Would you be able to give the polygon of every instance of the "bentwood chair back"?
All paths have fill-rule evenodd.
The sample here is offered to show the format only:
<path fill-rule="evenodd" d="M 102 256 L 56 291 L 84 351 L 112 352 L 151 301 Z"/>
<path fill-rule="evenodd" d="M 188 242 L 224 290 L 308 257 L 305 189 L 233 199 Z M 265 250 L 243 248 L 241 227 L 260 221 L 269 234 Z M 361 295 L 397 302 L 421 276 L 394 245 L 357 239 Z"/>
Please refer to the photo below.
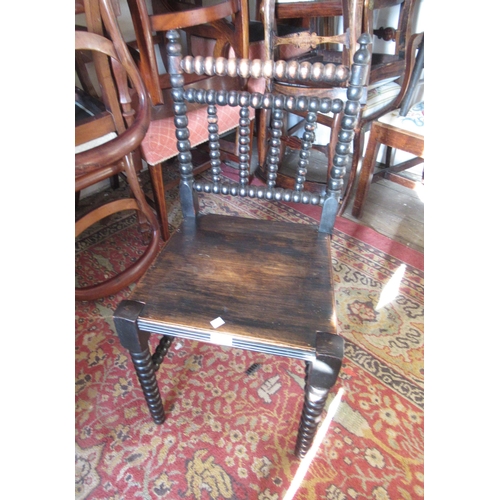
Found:
<path fill-rule="evenodd" d="M 136 286 L 131 296 L 120 304 L 114 314 L 115 327 L 123 347 L 129 351 L 152 418 L 158 424 L 165 422 L 165 413 L 155 373 L 176 336 L 182 338 L 304 360 L 307 366 L 303 408 L 298 430 L 295 452 L 298 457 L 304 457 L 311 445 L 329 392 L 337 380 L 343 357 L 343 338 L 337 330 L 331 250 L 331 237 L 338 207 L 344 165 L 360 111 L 360 100 L 364 94 L 370 63 L 369 36 L 361 36 L 353 66 L 318 67 L 301 75 L 305 81 L 321 73 L 322 77 L 348 81 L 347 101 L 309 96 L 285 96 L 275 92 L 264 93 L 210 89 L 194 90 L 184 85 L 184 75 L 197 72 L 234 78 L 286 77 L 292 69 L 286 61 L 200 58 L 182 57 L 179 31 L 167 31 L 168 68 L 171 81 L 180 174 L 180 197 L 184 221 L 171 237 L 153 265 Z M 199 196 L 235 196 L 260 199 L 271 204 L 281 201 L 322 207 L 318 225 L 285 222 L 199 212 Z M 335 156 L 326 193 L 321 196 L 303 188 L 310 148 L 319 112 L 343 115 Z M 295 187 L 290 190 L 277 189 L 275 175 L 278 165 L 284 111 L 305 111 L 307 124 L 302 140 L 301 159 L 297 166 Z M 248 151 L 251 109 L 269 109 L 271 116 L 271 142 L 267 159 L 270 174 L 265 186 L 249 182 Z M 222 175 L 219 151 L 219 121 L 223 111 L 231 108 L 239 110 L 239 165 L 237 182 L 230 181 Z M 190 139 L 193 124 L 186 110 L 194 102 L 206 104 L 206 124 L 212 155 L 210 173 L 194 179 Z M 149 345 L 151 333 L 163 336 L 152 355 Z"/>
<path fill-rule="evenodd" d="M 75 51 L 93 54 L 98 64 L 98 79 L 106 104 L 102 112 L 90 112 L 88 117 L 75 123 L 75 192 L 80 191 L 101 181 L 123 173 L 131 191 L 132 197 L 110 202 L 92 210 L 76 222 L 76 236 L 100 221 L 119 211 L 136 211 L 141 225 L 141 231 L 150 231 L 148 246 L 142 256 L 122 271 L 97 283 L 88 276 L 78 276 L 76 294 L 77 300 L 92 300 L 116 293 L 138 279 L 151 264 L 159 248 L 160 238 L 158 221 L 147 203 L 138 179 L 134 154 L 146 134 L 150 120 L 150 107 L 145 87 L 119 30 L 110 0 L 94 1 L 87 12 L 90 25 L 96 25 L 95 16 L 103 20 L 109 39 L 94 32 L 75 31 Z M 135 109 L 132 105 L 132 91 L 136 97 L 137 105 Z M 129 88 L 129 81 L 133 89 Z"/>
<path fill-rule="evenodd" d="M 215 54 L 226 54 L 229 47 L 233 48 L 239 58 L 247 59 L 249 47 L 247 0 L 225 0 L 215 5 L 205 7 L 186 4 L 187 10 L 169 10 L 173 6 L 178 8 L 178 2 L 164 3 L 154 0 L 154 13 L 149 13 L 145 0 L 128 0 L 136 38 L 135 45 L 137 49 L 135 56 L 140 71 L 149 93 L 153 105 L 151 125 L 141 146 L 142 156 L 149 168 L 158 218 L 159 218 L 162 236 L 166 241 L 169 237 L 168 220 L 162 165 L 177 154 L 175 141 L 170 140 L 174 131 L 172 104 L 170 97 L 170 81 L 167 74 L 161 70 L 161 57 L 157 57 L 164 49 L 164 33 L 170 29 L 191 30 L 200 26 L 207 29 L 207 36 L 216 36 L 221 43 L 217 44 Z M 208 89 L 218 85 L 226 86 L 227 90 L 244 88 L 245 82 L 241 79 L 221 78 L 218 74 L 202 75 L 194 73 L 187 82 L 193 88 Z M 220 119 L 221 134 L 232 131 L 237 127 L 239 119 L 238 113 L 232 108 Z M 227 141 L 221 149 L 224 159 L 237 160 L 234 141 Z M 201 145 L 207 141 L 208 137 L 206 129 L 199 129 L 191 138 L 193 146 Z M 199 114 L 204 115 L 206 106 L 198 104 L 188 105 L 188 114 L 194 121 Z M 208 159 L 197 164 L 197 172 L 201 172 L 209 167 Z"/>

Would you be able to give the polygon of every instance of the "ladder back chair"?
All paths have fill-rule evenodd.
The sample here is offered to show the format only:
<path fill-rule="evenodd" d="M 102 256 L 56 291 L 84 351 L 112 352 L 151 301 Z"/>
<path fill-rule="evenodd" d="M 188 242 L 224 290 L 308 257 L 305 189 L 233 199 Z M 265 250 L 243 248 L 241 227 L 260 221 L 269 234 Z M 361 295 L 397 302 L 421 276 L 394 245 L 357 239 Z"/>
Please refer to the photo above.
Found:
<path fill-rule="evenodd" d="M 139 258 L 125 269 L 99 283 L 89 283 L 93 277 L 77 276 L 76 300 L 92 300 L 116 293 L 138 279 L 151 264 L 159 249 L 160 239 L 159 225 L 154 213 L 147 203 L 137 176 L 136 159 L 134 155 L 145 135 L 150 121 L 150 107 L 145 87 L 119 30 L 110 0 L 102 0 L 102 2 L 86 2 L 89 8 L 87 12 L 92 25 L 102 18 L 110 39 L 96 33 L 83 31 L 75 31 L 75 51 L 97 54 L 99 83 L 106 98 L 106 107 L 102 112 L 98 109 L 88 117 L 75 123 L 75 191 L 78 192 L 105 179 L 124 173 L 132 196 L 113 201 L 94 209 L 76 221 L 76 237 L 91 226 L 117 212 L 133 210 L 137 212 L 141 231 L 150 233 L 147 248 Z M 138 103 L 135 110 L 132 105 L 132 91 L 128 86 L 131 81 Z"/>
<path fill-rule="evenodd" d="M 181 175 L 180 190 L 183 223 L 171 237 L 149 270 L 136 286 L 131 296 L 120 303 L 114 314 L 114 322 L 122 346 L 129 351 L 152 418 L 158 424 L 164 423 L 166 417 L 155 373 L 175 337 L 183 338 L 304 360 L 307 368 L 304 401 L 295 450 L 297 457 L 304 457 L 311 445 L 329 392 L 337 380 L 343 357 L 343 340 L 337 331 L 331 255 L 331 237 L 336 216 L 347 154 L 360 109 L 360 100 L 364 94 L 370 59 L 370 36 L 362 36 L 352 67 L 340 66 L 333 70 L 349 80 L 348 101 L 302 96 L 288 97 L 275 93 L 251 93 L 244 91 L 193 90 L 184 86 L 184 73 L 201 72 L 248 78 L 283 76 L 293 70 L 285 61 L 224 59 L 182 57 L 178 31 L 167 32 L 169 65 L 175 119 L 179 166 Z M 308 204 L 322 207 L 319 225 L 315 225 L 239 217 L 231 215 L 199 214 L 198 196 L 234 196 Z M 320 111 L 342 113 L 342 125 L 331 175 L 325 196 L 308 192 L 303 188 L 310 145 L 314 138 L 317 115 Z M 307 124 L 303 139 L 302 159 L 297 167 L 296 187 L 292 190 L 277 189 L 275 181 L 284 111 L 298 109 L 307 111 Z M 249 183 L 248 160 L 249 118 L 251 108 L 270 110 L 272 118 L 272 136 L 268 159 L 270 173 L 266 186 Z M 216 105 L 240 109 L 239 182 L 226 181 L 222 176 L 219 150 L 218 113 Z M 207 104 L 207 126 L 212 154 L 210 179 L 194 178 L 190 139 L 191 123 L 185 109 L 194 101 Z M 152 355 L 149 343 L 151 333 L 163 336 Z M 333 69 L 322 67 L 317 70 L 325 74 Z"/>
<path fill-rule="evenodd" d="M 174 29 L 191 31 L 198 27 L 211 27 L 206 36 L 216 36 L 221 43 L 216 45 L 214 55 L 226 54 L 230 46 L 234 49 L 238 58 L 248 59 L 248 9 L 247 0 L 225 0 L 217 4 L 205 7 L 188 5 L 188 10 L 169 10 L 168 2 L 153 0 L 154 13 L 149 13 L 145 0 L 127 0 L 131 15 L 136 38 L 134 56 L 149 93 L 153 107 L 150 127 L 141 146 L 142 157 L 147 164 L 150 172 L 155 204 L 163 239 L 169 239 L 168 217 L 162 168 L 166 161 L 177 155 L 176 143 L 169 138 L 173 137 L 174 121 L 172 102 L 170 96 L 170 79 L 162 67 L 162 58 L 156 55 L 164 52 L 164 35 L 166 31 Z M 206 89 L 221 86 L 229 90 L 239 90 L 245 86 L 245 82 L 240 79 L 229 78 L 214 74 L 209 75 L 193 73 L 185 82 L 192 88 Z M 238 127 L 239 117 L 238 113 L 233 107 L 220 117 L 220 134 L 230 132 Z M 187 112 L 193 122 L 205 113 L 206 106 L 199 103 L 188 104 Z M 237 161 L 235 141 L 225 141 L 220 153 L 226 158 Z M 193 132 L 191 140 L 194 147 L 207 142 L 208 134 L 205 128 Z M 207 158 L 196 166 L 196 172 L 201 172 L 210 166 Z M 167 188 L 175 186 L 178 181 L 173 181 Z M 250 124 L 253 129 L 253 109 Z M 170 2 L 174 6 L 179 6 L 179 2 Z"/>

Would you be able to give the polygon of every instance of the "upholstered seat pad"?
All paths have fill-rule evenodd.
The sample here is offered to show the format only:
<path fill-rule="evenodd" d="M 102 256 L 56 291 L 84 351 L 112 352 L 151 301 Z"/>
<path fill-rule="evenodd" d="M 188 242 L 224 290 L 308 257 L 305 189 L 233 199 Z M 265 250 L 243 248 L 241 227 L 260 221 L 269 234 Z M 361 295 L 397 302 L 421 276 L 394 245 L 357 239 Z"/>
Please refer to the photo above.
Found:
<path fill-rule="evenodd" d="M 146 303 L 140 316 L 139 325 L 142 329 L 175 335 L 218 343 L 218 336 L 235 346 L 246 347 L 257 344 L 279 355 L 284 348 L 290 356 L 305 359 L 314 351 L 316 331 L 335 332 L 333 313 L 334 307 L 333 284 L 329 235 L 318 232 L 316 226 L 206 214 L 197 219 L 186 219 L 180 229 L 171 238 L 154 264 L 135 288 L 131 299 Z M 225 322 L 215 330 L 210 322 L 219 317 Z"/>
<path fill-rule="evenodd" d="M 151 124 L 141 146 L 144 158 L 149 165 L 156 165 L 178 154 L 176 143 L 175 128 L 173 121 L 173 104 L 171 96 L 171 89 L 165 89 L 163 92 L 164 104 L 153 107 Z M 208 134 L 206 112 L 207 106 L 194 104 L 188 104 L 188 114 L 191 146 L 194 147 L 208 140 Z M 216 77 L 205 79 L 187 86 L 186 88 L 237 90 L 241 90 L 241 84 L 240 79 L 227 77 Z M 220 135 L 233 129 L 238 125 L 240 107 L 218 106 L 219 128 Z M 254 118 L 255 110 L 250 107 L 250 117 Z"/>
<path fill-rule="evenodd" d="M 424 136 L 424 100 L 414 105 L 408 112 L 406 116 L 400 116 L 400 110 L 398 109 L 386 114 L 379 119 L 380 122 L 402 129 Z"/>

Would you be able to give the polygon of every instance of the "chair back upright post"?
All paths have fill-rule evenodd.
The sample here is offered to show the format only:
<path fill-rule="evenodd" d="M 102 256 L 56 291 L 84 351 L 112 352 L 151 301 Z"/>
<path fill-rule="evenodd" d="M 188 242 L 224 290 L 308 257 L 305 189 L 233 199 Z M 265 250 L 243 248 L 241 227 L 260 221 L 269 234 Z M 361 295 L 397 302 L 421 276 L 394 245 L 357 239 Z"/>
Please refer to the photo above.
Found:
<path fill-rule="evenodd" d="M 419 81 L 421 77 L 424 66 L 424 38 L 422 35 L 422 40 L 419 45 L 418 52 L 415 61 L 414 65 L 408 85 L 408 89 L 405 89 L 404 96 L 401 100 L 400 109 L 400 116 L 406 116 L 408 112 L 417 87 Z M 410 45 L 409 49 L 411 54 L 415 54 Z"/>
<path fill-rule="evenodd" d="M 373 84 L 386 78 L 405 75 L 405 61 L 407 49 L 407 44 L 412 33 L 412 20 L 414 15 L 415 5 L 415 0 L 364 0 L 362 31 L 373 35 L 382 40 L 395 43 L 394 51 L 394 55 L 389 55 L 379 54 L 374 52 L 373 56 L 372 75 L 371 73 L 369 84 Z M 382 27 L 377 28 L 374 24 L 374 13 L 383 9 L 394 8 L 399 6 L 399 10 L 397 24 L 397 28 L 389 27 Z"/>
<path fill-rule="evenodd" d="M 179 31 L 173 30 L 167 32 L 168 69 L 171 81 L 181 182 L 181 200 L 184 217 L 195 217 L 197 213 L 197 192 L 210 193 L 318 205 L 323 206 L 319 228 L 320 232 L 332 234 L 340 200 L 349 152 L 361 107 L 360 102 L 365 94 L 370 64 L 370 35 L 362 35 L 358 40 L 360 47 L 354 57 L 354 62 L 351 68 L 340 65 L 333 68 L 320 64 L 313 70 L 307 65 L 300 75 L 293 76 L 295 65 L 284 61 L 224 59 L 182 57 Z M 247 78 L 283 78 L 287 76 L 293 79 L 309 80 L 314 77 L 326 81 L 338 81 L 349 80 L 347 91 L 347 100 L 301 96 L 286 96 L 273 92 L 251 94 L 245 91 L 185 90 L 183 73 L 189 74 L 195 72 Z M 325 195 L 304 190 L 305 176 L 307 172 L 309 151 L 313 140 L 318 113 L 344 113 Z M 284 112 L 306 112 L 306 130 L 302 139 L 301 159 L 297 165 L 294 189 L 276 188 L 276 173 L 278 168 Z M 239 142 L 239 182 L 222 182 L 219 154 L 219 143 L 216 106 L 240 106 Z M 265 188 L 249 185 L 249 161 L 248 152 L 250 108 L 270 110 L 271 118 L 270 145 L 266 158 L 268 174 Z M 209 147 L 212 153 L 211 168 L 212 180 L 193 180 L 193 171 L 186 104 L 192 102 L 208 104 Z"/>

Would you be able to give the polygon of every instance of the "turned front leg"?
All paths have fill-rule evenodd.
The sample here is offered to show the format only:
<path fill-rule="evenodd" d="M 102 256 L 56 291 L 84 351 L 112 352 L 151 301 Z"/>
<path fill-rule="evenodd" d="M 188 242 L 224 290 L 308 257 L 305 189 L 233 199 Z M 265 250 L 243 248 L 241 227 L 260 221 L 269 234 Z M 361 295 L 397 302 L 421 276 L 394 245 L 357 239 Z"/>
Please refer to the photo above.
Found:
<path fill-rule="evenodd" d="M 295 451 L 295 455 L 300 458 L 304 457 L 311 446 L 318 427 L 328 394 L 336 381 L 341 368 L 344 349 L 344 341 L 342 337 L 333 334 L 320 332 L 317 336 L 316 358 L 312 361 L 308 362 L 306 366 L 305 391 L 303 408 Z"/>
<path fill-rule="evenodd" d="M 151 415 L 156 424 L 162 424 L 165 420 L 165 414 L 157 382 L 155 369 L 149 346 L 149 341 L 150 333 L 141 331 L 137 326 L 137 319 L 144 305 L 140 302 L 124 300 L 120 303 L 113 317 L 116 329 L 122 346 L 128 350 L 132 359 L 133 363 Z"/>

